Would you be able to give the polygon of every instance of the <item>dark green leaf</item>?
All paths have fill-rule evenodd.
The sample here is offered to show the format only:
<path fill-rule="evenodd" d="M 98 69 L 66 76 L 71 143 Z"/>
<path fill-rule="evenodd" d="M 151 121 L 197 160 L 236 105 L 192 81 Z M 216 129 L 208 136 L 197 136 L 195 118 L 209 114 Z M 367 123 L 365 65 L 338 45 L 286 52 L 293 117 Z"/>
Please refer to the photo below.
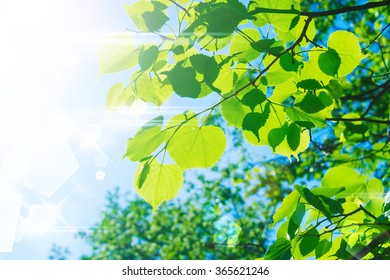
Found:
<path fill-rule="evenodd" d="M 241 101 L 243 105 L 250 107 L 252 111 L 253 112 L 256 106 L 259 105 L 266 100 L 266 95 L 265 97 L 264 93 L 257 89 L 252 89 L 251 91 L 244 95 L 244 96 Z"/>
<path fill-rule="evenodd" d="M 282 68 L 286 71 L 293 72 L 297 72 L 302 64 L 303 63 L 298 61 L 290 54 L 292 53 L 286 53 L 280 57 L 279 63 Z"/>
<path fill-rule="evenodd" d="M 317 246 L 319 242 L 319 233 L 316 228 L 311 228 L 311 229 L 304 233 L 299 245 L 300 253 L 301 251 L 302 256 L 305 256 L 312 252 Z"/>
<path fill-rule="evenodd" d="M 313 194 L 310 190 L 305 187 L 299 186 L 295 186 L 295 187 L 302 196 L 308 203 L 321 212 L 329 219 L 331 218 L 331 214 L 323 204 L 319 197 L 318 196 Z"/>
<path fill-rule="evenodd" d="M 196 72 L 194 68 L 190 67 L 182 67 L 183 62 L 180 62 L 175 65 L 175 67 L 168 72 L 164 72 L 167 76 L 172 85 L 173 89 L 178 96 L 184 97 L 197 98 L 201 92 L 201 85 L 196 79 Z"/>
<path fill-rule="evenodd" d="M 150 163 L 148 162 L 146 162 L 143 167 L 139 177 L 138 186 L 139 189 L 141 189 L 150 171 Z"/>
<path fill-rule="evenodd" d="M 155 61 L 158 55 L 158 53 L 159 51 L 157 46 L 150 46 L 149 48 L 141 50 L 139 56 L 139 60 L 140 69 L 141 71 L 145 71 L 154 64 Z"/>
<path fill-rule="evenodd" d="M 291 123 L 287 131 L 287 140 L 288 144 L 291 149 L 291 150 L 295 151 L 298 147 L 300 143 L 300 138 L 301 130 L 299 126 L 294 123 Z"/>
<path fill-rule="evenodd" d="M 290 260 L 292 256 L 291 253 L 291 243 L 287 239 L 281 238 L 275 241 L 269 248 L 266 253 L 264 257 L 265 260 Z"/>
<path fill-rule="evenodd" d="M 322 72 L 330 76 L 337 76 L 337 74 L 341 64 L 341 60 L 340 57 L 336 51 L 330 48 L 325 52 L 324 52 L 319 55 L 318 64 Z"/>
<path fill-rule="evenodd" d="M 343 93 L 343 88 L 339 82 L 335 80 L 331 80 L 328 85 L 327 87 L 330 93 L 334 99 L 338 99 L 342 97 Z"/>
<path fill-rule="evenodd" d="M 289 30 L 291 30 L 296 27 L 300 19 L 300 17 L 298 14 L 297 16 L 293 18 L 290 25 Z"/>
<path fill-rule="evenodd" d="M 318 95 L 318 97 L 324 105 L 326 107 L 331 106 L 333 103 L 332 97 L 325 92 L 326 91 L 321 91 Z"/>
<path fill-rule="evenodd" d="M 335 255 L 338 259 L 342 259 L 346 260 L 354 258 L 352 254 L 348 252 L 348 244 L 346 240 L 342 239 L 340 245 L 340 246 Z"/>
<path fill-rule="evenodd" d="M 268 141 L 271 147 L 272 147 L 274 151 L 276 147 L 282 143 L 286 135 L 287 131 L 287 123 L 286 123 L 280 128 L 275 128 L 270 131 L 268 135 Z"/>
<path fill-rule="evenodd" d="M 307 80 L 303 80 L 297 83 L 297 87 L 308 90 L 315 90 L 323 88 L 319 81 L 312 79 L 305 79 Z"/>
<path fill-rule="evenodd" d="M 326 107 L 323 103 L 320 98 L 314 95 L 309 93 L 310 94 L 306 94 L 305 97 L 298 103 L 294 105 L 307 113 L 312 114 L 316 113 L 322 110 Z"/>
<path fill-rule="evenodd" d="M 270 112 L 270 106 L 268 102 L 264 107 L 264 109 L 263 113 L 254 112 L 250 113 L 249 113 L 245 116 L 243 121 L 242 128 L 245 130 L 251 131 L 256 137 L 260 142 L 259 133 L 259 129 L 263 126 L 264 126 L 269 116 Z"/>
<path fill-rule="evenodd" d="M 210 57 L 202 54 L 198 54 L 198 55 L 191 56 L 190 59 L 192 65 L 195 69 L 198 72 L 204 75 L 204 80 L 207 84 L 211 86 L 218 76 L 219 72 L 220 72 L 220 68 L 218 64 L 213 57 Z"/>
<path fill-rule="evenodd" d="M 155 32 L 159 30 L 169 19 L 165 13 L 159 10 L 155 10 L 153 11 L 149 11 L 142 14 L 142 16 L 145 22 L 145 24 L 149 32 Z"/>
<path fill-rule="evenodd" d="M 340 202 L 338 201 L 322 195 L 318 195 L 318 197 L 323 203 L 323 204 L 328 211 L 332 214 L 340 214 L 344 212 L 344 210 Z"/>
<path fill-rule="evenodd" d="M 302 221 L 305 214 L 305 205 L 302 203 L 298 203 L 296 208 L 289 220 L 288 229 L 288 233 L 290 237 L 290 239 L 293 239 Z"/>
<path fill-rule="evenodd" d="M 319 258 L 327 253 L 331 249 L 332 245 L 333 244 L 329 241 L 325 239 L 322 239 L 318 244 L 315 250 L 316 257 Z"/>
<path fill-rule="evenodd" d="M 279 55 L 284 49 L 284 43 L 281 41 L 276 41 L 273 39 L 263 39 L 256 42 L 251 42 L 251 47 L 260 52 L 265 52 L 275 56 Z"/>

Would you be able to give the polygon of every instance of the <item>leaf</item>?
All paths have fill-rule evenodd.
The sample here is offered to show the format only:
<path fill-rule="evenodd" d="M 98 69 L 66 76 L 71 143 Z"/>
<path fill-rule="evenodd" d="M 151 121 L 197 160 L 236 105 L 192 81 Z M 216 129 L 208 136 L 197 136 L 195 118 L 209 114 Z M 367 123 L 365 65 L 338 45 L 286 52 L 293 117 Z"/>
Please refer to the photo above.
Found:
<path fill-rule="evenodd" d="M 291 21 L 291 23 L 289 29 L 290 30 L 294 29 L 297 25 L 300 19 L 300 16 L 298 15 L 294 17 Z"/>
<path fill-rule="evenodd" d="M 156 106 L 160 106 L 171 97 L 173 91 L 172 87 L 168 84 L 169 85 L 163 85 L 157 76 L 153 76 L 152 78 L 146 73 L 140 74 L 136 72 L 134 73 L 137 77 L 137 78 L 134 84 L 133 88 L 136 94 L 136 96 L 146 102 L 153 102 Z"/>
<path fill-rule="evenodd" d="M 263 52 L 268 53 L 272 55 L 277 56 L 282 52 L 284 51 L 285 47 L 284 48 L 284 43 L 281 41 L 275 41 L 275 39 L 263 39 L 258 41 L 250 43 L 251 47 L 259 52 Z"/>
<path fill-rule="evenodd" d="M 169 19 L 167 15 L 163 12 L 160 10 L 154 10 L 152 11 L 148 11 L 142 14 L 142 17 L 145 23 L 148 32 L 155 32 L 160 30 L 163 26 Z"/>
<path fill-rule="evenodd" d="M 319 233 L 316 228 L 311 228 L 311 229 L 304 233 L 299 245 L 299 248 L 302 255 L 305 256 L 312 252 L 317 246 L 319 242 Z"/>
<path fill-rule="evenodd" d="M 152 45 L 146 49 L 142 49 L 140 52 L 138 62 L 140 66 L 140 70 L 142 71 L 146 71 L 148 69 L 153 65 L 157 58 L 158 54 L 159 51 L 157 46 Z"/>
<path fill-rule="evenodd" d="M 273 216 L 273 221 L 271 226 L 269 227 L 273 226 L 287 216 L 292 213 L 292 209 L 294 209 L 295 208 L 297 203 L 300 196 L 299 192 L 297 190 L 293 190 L 291 193 L 284 198 L 280 206 L 278 207 Z"/>
<path fill-rule="evenodd" d="M 252 111 L 253 112 L 256 106 L 261 104 L 262 102 L 266 101 L 266 97 L 264 93 L 257 89 L 252 89 L 252 90 L 245 94 L 241 101 L 243 105 L 250 107 Z"/>
<path fill-rule="evenodd" d="M 138 185 L 137 185 L 139 189 L 141 189 L 146 180 L 148 175 L 149 175 L 150 169 L 150 163 L 147 161 L 146 161 L 143 166 L 139 177 Z"/>
<path fill-rule="evenodd" d="M 110 88 L 107 94 L 106 101 L 106 105 L 109 110 L 110 110 L 123 107 L 130 107 L 134 102 L 136 98 L 135 97 L 130 87 L 125 88 L 122 83 L 117 83 Z"/>
<path fill-rule="evenodd" d="M 343 88 L 340 83 L 336 80 L 331 80 L 327 86 L 327 88 L 329 91 L 329 92 L 334 99 L 340 99 L 342 97 L 343 93 Z"/>
<path fill-rule="evenodd" d="M 220 68 L 218 64 L 213 57 L 210 57 L 202 54 L 198 54 L 190 57 L 190 60 L 192 65 L 197 72 L 203 74 L 204 76 L 204 81 L 207 85 L 211 86 L 218 76 L 220 71 Z"/>
<path fill-rule="evenodd" d="M 177 196 L 179 191 L 183 184 L 183 173 L 182 169 L 178 166 L 174 164 L 160 164 L 155 158 L 150 164 L 149 172 L 145 176 L 144 167 L 145 163 L 140 163 L 136 171 L 134 185 L 135 183 L 135 191 L 156 210 L 159 205 L 164 201 L 172 199 Z M 139 184 L 142 182 L 142 189 Z M 143 177 L 141 181 L 141 172 Z"/>
<path fill-rule="evenodd" d="M 158 1 L 140 0 L 130 5 L 124 4 L 123 6 L 134 23 L 141 31 L 146 32 L 155 32 L 159 30 L 169 19 L 163 11 L 167 8 L 167 6 Z"/>
<path fill-rule="evenodd" d="M 167 150 L 172 159 L 183 169 L 194 168 L 203 168 L 212 167 L 217 162 L 224 152 L 226 144 L 226 138 L 222 129 L 215 126 L 203 126 L 199 127 L 196 118 L 194 118 L 182 125 L 166 140 L 167 144 Z"/>
<path fill-rule="evenodd" d="M 197 26 L 202 25 L 206 26 L 207 30 L 207 34 L 215 38 L 223 38 L 228 36 L 232 34 L 234 30 L 241 21 L 249 17 L 246 8 L 240 1 L 236 0 L 227 0 L 226 2 L 208 3 L 199 3 L 194 9 L 199 13 L 199 17 L 197 21 L 188 28 L 185 32 L 192 32 Z"/>
<path fill-rule="evenodd" d="M 132 161 L 139 161 L 148 156 L 156 150 L 164 141 L 166 132 L 161 130 L 162 129 L 163 117 L 161 116 L 153 119 L 140 128 L 134 137 L 128 140 L 127 149 L 126 154 L 123 156 Z"/>
<path fill-rule="evenodd" d="M 291 242 L 284 238 L 279 238 L 270 246 L 266 253 L 264 257 L 265 260 L 290 260 L 292 256 L 291 253 Z"/>
<path fill-rule="evenodd" d="M 332 245 L 332 244 L 329 240 L 325 239 L 324 239 L 320 241 L 315 249 L 315 253 L 317 258 L 319 258 L 326 254 L 331 249 Z"/>
<path fill-rule="evenodd" d="M 296 109 L 286 107 L 285 110 L 290 120 L 302 127 L 306 128 L 321 127 L 325 125 L 325 120 L 319 117 L 314 115 L 310 115 L 306 113 Z"/>
<path fill-rule="evenodd" d="M 129 34 L 125 33 L 119 33 L 110 36 L 106 38 L 100 47 L 98 51 L 99 63 L 99 70 L 101 74 L 119 72 L 128 69 L 132 67 L 137 63 L 136 56 L 134 55 L 133 40 Z"/>
<path fill-rule="evenodd" d="M 328 212 L 334 215 L 338 214 L 342 214 L 344 211 L 344 210 L 340 202 L 323 195 L 318 195 L 319 200 L 320 199 L 327 210 Z"/>
<path fill-rule="evenodd" d="M 331 218 L 331 214 L 330 213 L 323 204 L 319 197 L 311 192 L 310 190 L 305 187 L 298 186 L 294 186 L 305 200 L 311 205 L 315 208 L 321 212 L 329 219 Z"/>
<path fill-rule="evenodd" d="M 279 62 L 280 66 L 286 71 L 291 72 L 298 72 L 299 68 L 304 64 L 301 62 L 300 62 L 294 58 L 291 54 L 292 53 L 286 53 L 280 57 Z"/>
<path fill-rule="evenodd" d="M 175 93 L 180 96 L 183 97 L 197 98 L 201 92 L 201 85 L 196 79 L 196 72 L 194 68 L 190 67 L 183 67 L 183 62 L 180 62 L 175 65 L 175 67 L 168 72 L 163 73 L 167 75 L 170 82 Z"/>
<path fill-rule="evenodd" d="M 323 87 L 320 83 L 320 82 L 314 79 L 304 79 L 306 80 L 302 80 L 297 83 L 297 87 L 307 90 L 317 90 L 322 88 Z"/>
<path fill-rule="evenodd" d="M 293 0 L 265 0 L 261 1 L 252 1 L 250 7 L 250 11 L 258 9 L 258 14 L 257 12 L 255 16 L 257 20 L 253 21 L 256 26 L 261 27 L 267 24 L 271 24 L 275 29 L 283 31 L 288 31 L 291 25 L 292 20 L 296 17 L 296 14 L 290 14 L 270 13 L 262 11 L 261 8 L 272 9 L 281 10 L 279 9 L 286 10 L 293 10 L 291 9 L 299 10 L 300 6 Z"/>
<path fill-rule="evenodd" d="M 341 77 L 345 76 L 352 72 L 359 64 L 365 56 L 363 54 L 362 56 L 359 40 L 353 33 L 347 31 L 339 30 L 330 34 L 328 41 L 328 48 L 333 50 L 337 53 L 340 58 L 341 62 L 338 71 L 338 76 Z"/>
<path fill-rule="evenodd" d="M 306 94 L 304 98 L 298 103 L 295 104 L 295 106 L 299 108 L 303 111 L 310 114 L 316 113 L 326 108 L 326 107 L 323 103 L 320 98 L 314 95 L 315 94 Z"/>
<path fill-rule="evenodd" d="M 321 71 L 330 76 L 337 76 L 341 63 L 341 59 L 336 51 L 330 48 L 328 50 L 324 52 L 319 55 L 318 64 Z"/>
<path fill-rule="evenodd" d="M 242 30 L 242 33 L 237 33 L 233 38 L 230 46 L 229 55 L 233 55 L 243 59 L 248 62 L 256 59 L 260 55 L 260 51 L 252 47 L 252 42 L 260 40 L 260 32 L 256 29 L 250 28 Z M 251 39 L 249 41 L 248 37 Z"/>
<path fill-rule="evenodd" d="M 291 240 L 292 239 L 293 239 L 302 221 L 305 214 L 306 209 L 304 204 L 302 203 L 298 203 L 295 210 L 291 216 L 289 220 L 288 229 L 288 234 Z"/>
<path fill-rule="evenodd" d="M 299 126 L 294 123 L 291 123 L 288 128 L 287 131 L 287 142 L 291 150 L 295 151 L 299 146 L 300 142 L 300 138 L 301 130 Z"/>
<path fill-rule="evenodd" d="M 275 128 L 270 131 L 268 135 L 268 141 L 270 146 L 275 150 L 276 147 L 281 144 L 286 136 L 287 130 L 287 123 L 286 123 L 280 128 Z"/>
<path fill-rule="evenodd" d="M 342 166 L 338 166 L 332 168 L 327 171 L 323 178 L 321 182 L 321 187 L 336 188 L 344 188 L 344 191 L 340 192 L 335 195 L 337 198 L 341 198 L 349 196 L 359 192 L 364 185 L 365 185 L 366 177 L 362 176 L 352 169 L 347 167 Z"/>
<path fill-rule="evenodd" d="M 242 125 L 242 129 L 245 130 L 251 131 L 256 137 L 260 142 L 259 134 L 259 130 L 266 122 L 269 116 L 270 112 L 270 106 L 268 102 L 264 108 L 264 109 L 263 113 L 253 112 L 246 114 L 243 121 Z"/>

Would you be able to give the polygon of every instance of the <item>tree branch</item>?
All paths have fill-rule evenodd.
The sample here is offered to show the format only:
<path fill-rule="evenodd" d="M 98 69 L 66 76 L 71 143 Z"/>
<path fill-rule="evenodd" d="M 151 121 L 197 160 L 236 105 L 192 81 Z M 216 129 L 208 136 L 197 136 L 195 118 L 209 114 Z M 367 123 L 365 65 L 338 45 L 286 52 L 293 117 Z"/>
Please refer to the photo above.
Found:
<path fill-rule="evenodd" d="M 255 15 L 261 13 L 287 14 L 294 14 L 308 17 L 313 18 L 323 17 L 335 15 L 347 13 L 355 11 L 368 10 L 366 9 L 381 7 L 386 6 L 390 4 L 390 0 L 385 1 L 375 2 L 370 2 L 366 4 L 362 5 L 353 6 L 347 7 L 343 7 L 338 9 L 326 11 L 314 12 L 309 12 L 301 11 L 293 9 L 288 10 L 278 9 L 261 8 L 261 7 L 255 9 L 248 14 Z"/>
<path fill-rule="evenodd" d="M 390 120 L 380 120 L 368 118 L 362 117 L 360 118 L 328 118 L 325 120 L 329 121 L 333 121 L 340 122 L 338 121 L 351 122 L 355 122 L 362 121 L 374 123 L 390 125 Z"/>

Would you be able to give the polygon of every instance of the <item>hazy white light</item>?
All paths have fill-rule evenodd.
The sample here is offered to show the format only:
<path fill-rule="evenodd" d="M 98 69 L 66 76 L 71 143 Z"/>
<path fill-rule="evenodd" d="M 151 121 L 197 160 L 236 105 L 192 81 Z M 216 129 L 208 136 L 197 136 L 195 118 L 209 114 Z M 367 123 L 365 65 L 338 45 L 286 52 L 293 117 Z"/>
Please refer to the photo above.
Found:
<path fill-rule="evenodd" d="M 26 219 L 26 227 L 33 232 L 38 233 L 44 233 L 48 231 L 53 227 L 56 225 L 56 214 L 55 216 L 56 211 L 55 210 L 52 206 L 48 205 L 32 205 L 30 209 L 29 213 Z"/>
<path fill-rule="evenodd" d="M 83 148 L 89 148 L 98 147 L 98 143 L 97 145 L 98 140 L 102 137 L 102 132 L 100 126 L 95 124 L 91 124 L 86 126 L 83 132 L 83 136 L 82 145 Z"/>
<path fill-rule="evenodd" d="M 103 168 L 107 166 L 109 159 L 105 154 L 101 153 L 99 154 L 94 157 L 95 165 L 97 167 Z"/>
<path fill-rule="evenodd" d="M 0 188 L 0 252 L 11 252 L 13 248 L 20 212 L 22 204 L 22 196 L 15 192 L 8 190 Z"/>
<path fill-rule="evenodd" d="M 104 171 L 100 170 L 97 172 L 96 171 L 95 177 L 96 175 L 96 180 L 101 181 L 103 181 L 105 179 L 106 175 L 106 173 Z"/>

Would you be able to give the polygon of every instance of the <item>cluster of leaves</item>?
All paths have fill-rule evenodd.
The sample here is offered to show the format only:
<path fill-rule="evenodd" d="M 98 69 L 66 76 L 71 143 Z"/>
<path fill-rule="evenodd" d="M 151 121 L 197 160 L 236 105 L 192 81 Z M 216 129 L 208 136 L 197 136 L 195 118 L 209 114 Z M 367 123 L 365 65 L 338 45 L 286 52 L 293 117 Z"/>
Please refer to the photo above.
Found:
<path fill-rule="evenodd" d="M 128 201 L 118 190 L 108 193 L 106 208 L 101 212 L 101 219 L 90 231 L 82 232 L 78 235 L 91 247 L 91 253 L 82 256 L 83 259 L 240 259 L 257 258 L 265 254 L 267 241 L 273 240 L 273 233 L 268 231 L 268 226 L 279 202 L 284 197 L 288 190 L 287 182 L 291 183 L 295 180 L 282 161 L 278 164 L 279 168 L 275 171 L 274 167 L 276 163 L 264 162 L 264 167 L 260 170 L 254 166 L 258 164 L 249 151 L 242 146 L 240 141 L 234 136 L 237 142 L 233 152 L 239 152 L 234 163 L 229 162 L 228 155 L 224 156 L 223 161 L 208 172 L 200 172 L 189 174 L 185 181 L 184 187 L 185 191 L 181 199 L 163 203 L 157 211 L 151 212 L 152 208 L 143 200 L 138 199 Z M 51 258 L 58 258 L 58 247 L 54 247 Z M 233 148 L 233 142 L 228 145 Z M 197 187 L 202 184 L 202 188 Z"/>
<path fill-rule="evenodd" d="M 248 142 L 256 146 L 267 145 L 274 153 L 296 159 L 300 156 L 303 164 L 297 164 L 293 173 L 298 173 L 309 179 L 321 179 L 326 169 L 334 167 L 327 172 L 337 177 L 333 186 L 329 185 L 329 175 L 325 175 L 320 187 L 312 190 L 303 186 L 297 186 L 280 208 L 286 221 L 279 231 L 278 239 L 265 258 L 312 257 L 314 249 L 307 244 L 320 244 L 326 248 L 313 256 L 320 258 L 347 258 L 362 246 L 365 251 L 380 236 L 388 223 L 387 206 L 383 199 L 385 190 L 380 181 L 388 182 L 389 137 L 388 133 L 389 119 L 387 68 L 389 51 L 385 32 L 389 24 L 388 1 L 366 3 L 359 6 L 353 0 L 343 7 L 323 1 L 250 1 L 247 6 L 237 0 L 218 0 L 203 1 L 143 0 L 124 7 L 139 31 L 156 34 L 159 41 L 135 46 L 129 34 L 114 35 L 100 51 L 100 73 L 111 73 L 133 68 L 129 85 L 115 84 L 107 94 L 107 106 L 111 109 L 131 106 L 138 100 L 161 106 L 174 94 L 183 98 L 199 99 L 212 94 L 221 96 L 219 101 L 201 112 L 187 111 L 166 121 L 160 115 L 146 124 L 129 140 L 125 157 L 139 163 L 134 182 L 136 192 L 155 209 L 164 201 L 175 198 L 183 184 L 184 170 L 195 168 L 209 168 L 216 164 L 224 152 L 227 140 L 224 131 L 216 125 L 209 125 L 208 118 L 219 108 L 225 121 L 240 130 Z M 383 256 L 387 254 L 386 246 L 377 246 L 361 257 Z M 360 168 L 364 174 L 374 174 L 380 179 L 379 183 L 358 174 L 350 168 Z M 377 202 L 370 204 L 371 185 L 375 185 Z M 351 226 L 349 221 L 357 215 L 363 218 Z M 333 240 L 333 233 L 343 233 L 339 241 Z M 347 26 L 341 30 L 335 26 L 340 22 Z M 346 182 L 341 171 L 351 175 Z M 368 10 L 367 17 L 360 14 Z M 168 17 L 175 12 L 178 17 Z M 284 251 L 283 255 L 272 254 Z M 360 43 L 366 44 L 363 50 Z"/>

